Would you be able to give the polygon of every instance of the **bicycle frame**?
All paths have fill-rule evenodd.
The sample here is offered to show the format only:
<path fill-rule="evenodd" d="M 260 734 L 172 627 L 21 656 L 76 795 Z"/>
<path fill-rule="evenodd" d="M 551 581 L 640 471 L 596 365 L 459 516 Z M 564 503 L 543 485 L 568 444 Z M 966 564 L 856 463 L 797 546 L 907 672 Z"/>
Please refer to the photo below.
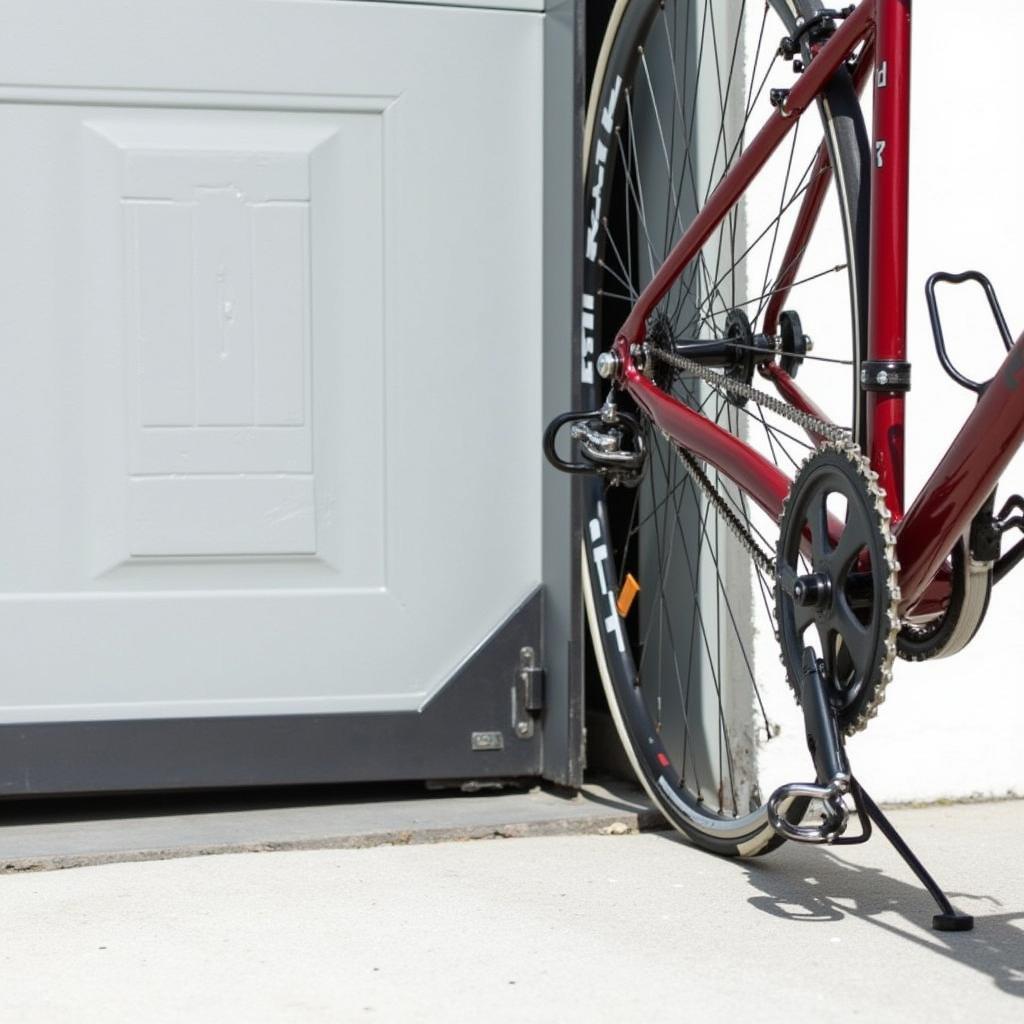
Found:
<path fill-rule="evenodd" d="M 656 387 L 632 361 L 631 347 L 643 341 L 647 319 L 805 111 L 859 45 L 865 43 L 857 76 L 862 84 L 871 68 L 874 97 L 867 350 L 870 361 L 906 361 L 907 221 L 909 154 L 911 0 L 863 0 L 818 50 L 790 92 L 728 172 L 637 301 L 615 341 L 623 386 L 673 440 L 714 465 L 771 515 L 778 517 L 792 480 L 731 432 Z M 950 592 L 945 560 L 993 490 L 1024 436 L 1024 338 L 1022 334 L 909 509 L 904 510 L 904 450 L 905 404 L 902 392 L 868 392 L 862 436 L 893 517 L 900 565 L 901 612 L 941 610 Z M 789 251 L 800 253 L 814 225 L 825 190 L 823 186 L 806 193 Z M 767 374 L 785 399 L 798 408 L 814 412 L 814 405 L 793 380 L 776 367 Z M 796 275 L 793 266 L 769 309 L 766 322 L 773 322 Z"/>

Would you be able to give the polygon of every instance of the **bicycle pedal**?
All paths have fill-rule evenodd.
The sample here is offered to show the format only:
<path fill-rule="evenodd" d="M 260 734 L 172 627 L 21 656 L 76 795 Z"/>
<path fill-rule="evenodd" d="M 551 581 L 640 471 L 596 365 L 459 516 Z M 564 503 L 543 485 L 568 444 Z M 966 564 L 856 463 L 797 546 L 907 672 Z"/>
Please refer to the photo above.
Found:
<path fill-rule="evenodd" d="M 609 399 L 601 410 L 588 412 L 568 412 L 555 417 L 548 425 L 544 434 L 543 447 L 546 458 L 553 467 L 568 474 L 594 474 L 604 477 L 612 484 L 636 485 L 642 476 L 646 455 L 642 429 L 638 420 L 632 415 L 618 411 L 614 403 Z M 583 461 L 573 462 L 563 458 L 557 452 L 556 443 L 559 432 L 570 423 L 570 438 L 577 443 Z"/>
<path fill-rule="evenodd" d="M 850 776 L 836 776 L 827 786 L 811 783 L 791 783 L 778 787 L 772 794 L 767 803 L 768 821 L 777 834 L 786 839 L 798 842 L 817 844 L 831 843 L 839 839 L 846 830 L 849 814 L 843 797 L 849 792 Z M 793 802 L 803 800 L 819 800 L 824 808 L 820 824 L 814 825 L 797 824 L 789 820 L 788 811 Z"/>
<path fill-rule="evenodd" d="M 935 291 L 937 283 L 946 283 L 957 285 L 970 281 L 977 283 L 984 291 L 993 317 L 1000 333 L 1005 348 L 1008 353 L 1014 343 L 993 286 L 989 279 L 979 271 L 970 270 L 960 273 L 936 272 L 929 277 L 925 289 L 930 321 L 940 364 L 954 382 L 980 396 L 984 392 L 991 380 L 975 381 L 959 371 L 953 364 L 949 356 L 939 314 Z"/>
<path fill-rule="evenodd" d="M 769 821 L 777 834 L 791 840 L 809 843 L 829 843 L 835 841 L 846 829 L 849 813 L 843 799 L 850 790 L 851 776 L 834 707 L 830 700 L 822 666 L 812 648 L 806 647 L 803 654 L 800 684 L 800 704 L 803 712 L 806 740 L 819 780 L 828 780 L 815 783 L 793 783 L 781 786 L 774 791 L 767 804 Z M 788 808 L 797 800 L 819 800 L 825 809 L 819 825 L 794 824 L 787 816 Z"/>

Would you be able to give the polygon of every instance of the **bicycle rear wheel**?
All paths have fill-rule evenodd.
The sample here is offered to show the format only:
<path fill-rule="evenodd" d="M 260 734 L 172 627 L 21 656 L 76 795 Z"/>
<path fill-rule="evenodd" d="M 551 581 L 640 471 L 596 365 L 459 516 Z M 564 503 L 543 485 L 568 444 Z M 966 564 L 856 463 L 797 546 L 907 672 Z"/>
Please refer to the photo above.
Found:
<path fill-rule="evenodd" d="M 778 526 L 712 467 L 702 466 L 703 484 L 649 421 L 643 421 L 648 455 L 644 479 L 632 490 L 590 480 L 582 487 L 582 585 L 591 636 L 609 707 L 636 775 L 671 823 L 700 845 L 724 854 L 753 855 L 776 844 L 763 804 L 799 753 L 806 773 L 802 725 L 777 656 L 771 575 L 738 537 L 735 525 L 762 550 L 773 555 Z M 603 398 L 593 356 L 610 345 L 638 295 L 760 125 L 773 114 L 768 93 L 792 73 L 777 55 L 778 41 L 821 8 L 815 1 L 775 0 L 763 5 L 693 0 L 619 0 L 614 9 L 595 74 L 585 136 L 581 408 L 595 408 Z M 800 384 L 833 421 L 859 435 L 861 415 L 857 378 L 864 351 L 868 209 L 867 139 L 851 76 L 843 70 L 819 100 L 819 118 L 807 113 L 647 321 L 648 343 L 677 346 L 691 340 L 717 340 L 749 321 L 751 334 L 779 332 L 772 296 L 789 277 L 788 304 L 816 336 L 800 367 Z M 655 383 L 740 436 L 792 476 L 815 442 L 753 398 L 741 405 L 704 381 L 665 369 L 653 373 Z M 803 199 L 825 175 L 833 178 L 813 240 L 794 254 L 786 246 Z M 640 584 L 639 596 L 631 602 L 623 589 L 628 574 Z"/>

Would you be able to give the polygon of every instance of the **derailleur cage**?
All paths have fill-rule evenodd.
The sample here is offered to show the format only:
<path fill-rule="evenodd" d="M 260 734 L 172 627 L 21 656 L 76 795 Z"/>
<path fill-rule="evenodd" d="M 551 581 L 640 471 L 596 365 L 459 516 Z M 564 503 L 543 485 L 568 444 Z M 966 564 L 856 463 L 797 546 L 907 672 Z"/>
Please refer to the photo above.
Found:
<path fill-rule="evenodd" d="M 646 448 L 640 423 L 635 416 L 619 410 L 611 394 L 599 411 L 563 413 L 552 420 L 545 430 L 543 442 L 544 453 L 549 463 L 559 471 L 571 474 L 595 474 L 604 478 L 612 485 L 635 486 L 642 478 L 646 457 Z M 562 458 L 555 449 L 558 435 L 566 424 L 570 424 L 570 438 L 578 444 L 582 461 L 573 462 Z"/>

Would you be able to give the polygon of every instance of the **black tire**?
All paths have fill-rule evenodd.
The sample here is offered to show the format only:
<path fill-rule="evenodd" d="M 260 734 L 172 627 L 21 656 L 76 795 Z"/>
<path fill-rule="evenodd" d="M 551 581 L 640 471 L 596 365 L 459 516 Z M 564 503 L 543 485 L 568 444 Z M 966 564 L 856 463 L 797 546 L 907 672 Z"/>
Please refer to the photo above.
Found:
<path fill-rule="evenodd" d="M 970 553 L 969 535 L 958 541 L 950 555 L 950 570 L 952 585 L 948 606 L 939 616 L 923 623 L 904 620 L 897 638 L 897 654 L 904 660 L 917 662 L 948 657 L 960 652 L 976 635 L 987 613 L 993 582 L 991 565 L 974 563 Z"/>
<path fill-rule="evenodd" d="M 721 854 L 754 855 L 775 847 L 779 841 L 768 823 L 760 779 L 744 777 L 738 759 L 757 768 L 758 754 L 749 750 L 759 726 L 732 733 L 724 712 L 744 714 L 745 689 L 727 710 L 722 667 L 710 669 L 715 693 L 694 697 L 689 674 L 684 688 L 680 679 L 680 659 L 706 677 L 712 654 L 702 602 L 709 602 L 701 570 L 702 542 L 713 552 L 715 620 L 729 654 L 747 632 L 745 609 L 769 580 L 732 569 L 724 519 L 675 468 L 675 455 L 653 430 L 648 432 L 648 478 L 632 492 L 589 479 L 582 487 L 582 587 L 596 660 L 613 719 L 637 776 L 666 818 L 697 844 Z M 597 408 L 605 394 L 593 368 L 596 355 L 611 344 L 630 304 L 655 262 L 679 235 L 707 194 L 695 168 L 700 155 L 694 139 L 696 117 L 691 114 L 685 137 L 676 138 L 677 123 L 685 125 L 691 90 L 696 111 L 709 25 L 717 17 L 730 31 L 711 29 L 723 126 L 727 125 L 742 28 L 741 3 L 705 0 L 704 6 L 651 0 L 618 0 L 596 69 L 588 113 L 584 156 L 583 321 L 580 408 Z M 825 199 L 839 219 L 845 274 L 839 274 L 849 307 L 840 384 L 825 389 L 846 394 L 841 416 L 858 435 L 862 418 L 857 380 L 866 331 L 866 269 L 869 197 L 867 136 L 850 74 L 839 72 L 819 102 L 820 120 L 833 169 L 835 199 Z M 686 271 L 660 308 L 676 340 L 688 312 L 690 330 L 715 331 L 720 312 L 745 307 L 756 329 L 766 295 L 736 301 L 737 279 L 747 283 L 754 256 L 736 258 L 738 235 L 743 242 L 745 213 L 736 208 L 718 234 L 715 270 L 694 265 L 687 289 Z M 677 376 L 669 386 L 735 431 L 748 430 L 746 417 L 759 416 L 769 445 L 785 450 L 790 477 L 796 463 L 782 439 L 800 433 L 793 423 L 784 429 L 769 424 L 755 401 L 747 409 L 705 398 L 698 387 Z M 664 232 L 655 246 L 639 159 L 644 147 L 664 152 Z M 774 50 L 782 36 L 794 32 L 796 17 L 812 15 L 821 5 L 803 0 L 771 0 L 757 42 Z M 707 177 L 711 188 L 721 147 L 723 168 L 742 150 L 744 134 L 720 126 Z M 615 602 L 626 572 L 637 572 L 642 589 L 636 608 L 621 616 Z M 756 532 L 745 498 L 722 478 L 714 477 L 725 501 Z M 676 48 L 683 20 L 689 28 L 703 25 L 695 72 L 690 40 Z M 697 558 L 672 564 L 671 548 L 679 539 L 698 548 Z M 746 686 L 760 703 L 759 674 L 744 651 Z M 672 107 L 671 141 L 660 113 L 666 87 Z M 698 766 L 711 762 L 717 744 L 718 771 L 701 780 Z M 731 59 L 719 59 L 719 48 L 735 29 Z M 771 85 L 786 84 L 793 72 L 783 63 Z M 753 89 L 741 97 L 743 117 L 751 117 Z M 775 545 L 769 524 L 758 533 L 768 551 Z M 777 226 L 765 269 L 765 284 L 769 277 L 779 230 Z M 710 696 L 719 702 L 711 725 L 704 705 Z M 725 245 L 734 263 L 718 276 Z M 813 112 L 807 112 L 805 134 L 819 127 Z M 692 700 L 700 702 L 700 722 L 691 724 Z M 644 123 L 639 103 L 648 92 L 650 111 Z M 739 590 L 745 593 L 737 613 L 729 599 Z M 637 139 L 643 125 L 658 145 Z M 665 702 L 672 695 L 677 703 L 672 721 Z M 663 52 L 662 64 L 652 73 L 659 45 Z M 788 169 L 781 193 L 785 203 L 790 180 Z M 761 5 L 751 5 L 751 16 L 761 20 Z M 759 127 L 765 115 L 756 113 L 751 128 Z M 673 588 L 681 600 L 668 600 L 667 589 Z M 774 729 L 764 712 L 765 735 Z M 796 202 L 779 211 L 783 221 Z M 666 540 L 658 519 L 672 536 Z M 675 696 L 666 682 L 671 674 Z M 671 642 L 671 659 L 663 654 Z M 799 301 L 795 287 L 790 302 Z"/>

